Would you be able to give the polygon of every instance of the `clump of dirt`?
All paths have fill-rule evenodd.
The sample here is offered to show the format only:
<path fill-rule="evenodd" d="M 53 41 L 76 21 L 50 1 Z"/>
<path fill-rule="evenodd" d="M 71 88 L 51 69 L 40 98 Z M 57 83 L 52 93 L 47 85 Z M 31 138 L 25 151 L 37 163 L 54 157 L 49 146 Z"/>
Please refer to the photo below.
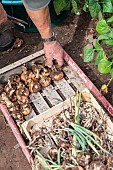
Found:
<path fill-rule="evenodd" d="M 22 170 L 30 169 L 30 166 L 28 162 L 19 145 L 11 130 L 9 126 L 5 120 L 2 114 L 0 112 L 0 169 L 3 170 L 16 170 L 16 169 L 20 170 L 24 169 Z"/>

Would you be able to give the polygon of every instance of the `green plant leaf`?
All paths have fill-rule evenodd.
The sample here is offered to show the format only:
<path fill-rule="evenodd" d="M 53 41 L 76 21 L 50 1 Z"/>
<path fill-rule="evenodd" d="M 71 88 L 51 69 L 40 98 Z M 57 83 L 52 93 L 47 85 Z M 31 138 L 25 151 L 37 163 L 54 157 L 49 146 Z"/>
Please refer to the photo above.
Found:
<path fill-rule="evenodd" d="M 98 139 L 99 140 L 101 140 L 95 133 L 91 131 L 86 128 L 82 127 L 82 126 L 77 124 L 71 123 L 71 126 L 75 129 L 79 128 L 91 135 Z"/>
<path fill-rule="evenodd" d="M 107 153 L 110 153 L 108 152 L 104 149 L 103 149 L 99 143 L 98 142 L 102 140 L 93 132 L 81 126 L 82 125 L 75 124 L 71 122 L 70 121 L 70 125 L 71 125 L 73 129 L 67 128 L 68 132 L 69 130 L 74 136 L 75 134 L 76 139 L 79 135 L 80 140 L 79 138 L 78 142 L 79 140 L 81 144 L 81 140 L 85 140 L 86 143 L 98 154 L 99 154 L 96 148 L 95 149 L 95 145 L 96 145 L 103 151 Z M 99 141 L 97 141 L 98 138 Z M 82 144 L 81 145 L 82 147 Z"/>
<path fill-rule="evenodd" d="M 85 47 L 84 50 L 84 62 L 89 62 L 93 60 L 94 54 L 94 49 Z"/>
<path fill-rule="evenodd" d="M 38 150 L 35 150 L 35 151 L 37 155 L 36 155 L 38 159 L 38 160 L 42 167 L 46 170 L 50 170 L 50 169 L 46 161 L 46 160 L 41 154 Z"/>
<path fill-rule="evenodd" d="M 81 125 L 75 124 L 71 122 L 71 126 L 75 129 L 74 130 L 79 132 L 80 128 L 82 130 L 80 131 L 84 131 L 88 134 L 86 135 L 90 135 L 98 139 L 99 140 L 101 140 L 95 133 L 91 131 L 86 128 L 82 127 Z"/>
<path fill-rule="evenodd" d="M 86 142 L 84 138 L 79 134 L 80 133 L 76 131 L 76 136 L 77 140 L 80 144 L 82 148 L 82 151 L 85 151 L 86 149 Z"/>
<path fill-rule="evenodd" d="M 109 31 L 109 27 L 105 20 L 101 19 L 103 20 L 99 21 L 96 27 L 96 31 L 100 34 L 104 34 L 107 33 L 108 29 Z"/>
<path fill-rule="evenodd" d="M 113 46 L 113 39 L 110 39 L 106 40 L 102 40 L 103 43 L 109 45 Z"/>
<path fill-rule="evenodd" d="M 99 154 L 95 147 L 90 141 L 87 137 L 89 137 L 93 138 L 86 133 L 86 135 L 82 132 L 84 131 L 78 130 L 81 136 L 85 139 L 88 144 L 95 152 L 96 153 L 99 155 Z M 96 142 L 95 139 L 94 141 Z M 91 140 L 92 140 L 92 139 L 91 138 Z M 95 144 L 96 144 L 96 143 L 95 142 Z"/>
<path fill-rule="evenodd" d="M 110 72 L 112 79 L 113 77 L 113 67 Z"/>
<path fill-rule="evenodd" d="M 98 65 L 98 68 L 99 72 L 104 73 L 105 74 L 110 73 L 111 69 L 111 64 L 113 63 L 107 60 L 109 59 L 104 59 L 100 60 L 100 61 Z"/>
<path fill-rule="evenodd" d="M 87 137 L 87 140 L 89 138 L 94 144 L 98 145 L 98 141 L 93 138 L 90 133 L 85 130 L 87 129 L 82 130 L 84 129 L 80 128 L 78 129 L 79 133 L 81 132 L 83 134 Z M 96 135 L 96 134 L 95 133 L 95 135 Z"/>
<path fill-rule="evenodd" d="M 99 64 L 100 60 L 104 58 L 105 53 L 103 49 L 102 51 L 99 51 L 95 59 L 95 64 Z"/>
<path fill-rule="evenodd" d="M 106 13 L 104 12 L 111 13 L 113 12 L 113 7 L 111 1 L 112 0 L 103 0 L 103 12 Z"/>
<path fill-rule="evenodd" d="M 100 44 L 97 38 L 95 45 L 95 49 L 98 51 L 103 50 L 103 49 Z"/>
<path fill-rule="evenodd" d="M 101 7 L 97 0 L 89 0 L 89 10 L 92 17 L 97 17 L 99 12 L 100 10 L 101 12 Z"/>
<path fill-rule="evenodd" d="M 76 0 L 72 0 L 72 4 L 75 15 L 76 14 L 79 12 Z"/>
<path fill-rule="evenodd" d="M 60 158 L 61 160 L 60 155 L 60 150 L 59 148 L 57 155 L 57 159 L 58 165 L 61 165 Z"/>
<path fill-rule="evenodd" d="M 101 145 L 98 142 L 97 140 L 95 140 L 93 137 L 95 137 L 96 136 L 100 140 L 102 140 L 95 133 L 92 132 L 93 133 L 93 137 L 91 135 L 90 133 L 91 133 L 91 131 L 85 128 L 83 128 L 83 127 L 79 126 L 79 129 L 78 129 L 79 132 L 82 136 L 84 136 L 85 139 L 91 148 L 97 153 L 99 152 L 96 150 L 95 146 L 93 144 L 94 143 L 96 145 L 103 151 L 107 153 L 110 153 L 101 147 Z M 83 129 L 85 129 L 83 130 Z M 90 131 L 88 132 L 88 131 Z M 89 139 L 91 139 L 89 140 Z M 88 139 L 89 138 L 89 139 Z M 92 143 L 93 142 L 93 143 Z M 97 151 L 97 152 L 96 152 Z"/>
<path fill-rule="evenodd" d="M 101 11 L 99 11 L 98 15 L 98 19 L 99 21 L 103 19 L 103 15 Z"/>
<path fill-rule="evenodd" d="M 97 150 L 93 144 L 88 140 L 86 139 L 88 144 L 92 149 L 95 153 L 97 153 L 98 156 L 99 154 Z"/>
<path fill-rule="evenodd" d="M 107 20 L 108 23 L 113 23 L 113 16 L 109 18 Z"/>
<path fill-rule="evenodd" d="M 111 38 L 112 40 L 113 36 L 113 31 L 112 27 L 108 33 L 107 32 L 107 37 Z"/>
<path fill-rule="evenodd" d="M 83 7 L 84 12 L 87 12 L 88 4 L 88 2 L 86 1 Z"/>
<path fill-rule="evenodd" d="M 98 36 L 98 41 L 106 39 L 109 39 L 108 34 L 107 35 L 105 34 L 100 34 L 102 35 Z"/>
<path fill-rule="evenodd" d="M 85 151 L 86 147 L 86 142 L 83 137 L 79 134 L 79 132 L 70 128 L 67 128 L 65 129 L 72 133 L 82 148 L 82 151 Z M 78 152 L 78 150 L 75 151 Z"/>
<path fill-rule="evenodd" d="M 58 16 L 61 12 L 62 11 L 65 9 L 65 11 L 67 7 L 68 9 L 70 2 L 66 0 L 54 0 L 53 2 L 55 11 Z"/>

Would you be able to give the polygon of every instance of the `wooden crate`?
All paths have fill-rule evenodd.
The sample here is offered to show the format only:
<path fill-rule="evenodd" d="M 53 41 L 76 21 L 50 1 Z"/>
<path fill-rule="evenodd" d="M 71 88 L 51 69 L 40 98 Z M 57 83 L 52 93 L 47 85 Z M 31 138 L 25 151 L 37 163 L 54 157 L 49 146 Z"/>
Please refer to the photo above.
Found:
<path fill-rule="evenodd" d="M 22 124 L 22 127 L 28 139 L 31 140 L 30 133 L 29 133 L 31 128 L 35 125 L 37 124 L 37 128 L 42 126 L 44 121 L 53 117 L 61 112 L 65 109 L 70 108 L 68 107 L 74 106 L 75 99 L 74 95 L 76 91 L 76 90 L 80 91 L 82 86 L 82 100 L 89 102 L 91 102 L 94 107 L 102 117 L 105 116 L 106 116 L 108 123 L 109 121 L 108 126 L 112 127 L 113 124 L 103 109 L 95 98 L 85 86 L 78 77 L 79 76 L 75 75 L 69 67 L 70 66 L 65 66 L 63 69 L 65 76 L 61 81 L 55 82 L 55 86 L 50 86 L 45 88 L 42 94 L 38 93 L 30 96 L 36 107 L 39 112 L 39 114 L 34 116 L 34 117 L 27 120 Z M 52 104 L 49 107 L 48 102 Z M 44 101 L 44 97 L 46 97 L 46 101 Z M 99 118 L 99 116 L 97 113 L 97 118 Z M 34 96 L 34 99 L 31 97 Z M 110 133 L 113 134 L 113 131 Z M 58 89 L 58 93 L 57 91 Z"/>
<path fill-rule="evenodd" d="M 86 101 L 87 101 L 91 102 L 101 116 L 106 116 L 108 130 L 111 129 L 111 133 L 113 134 L 113 130 L 112 129 L 113 125 L 111 121 L 108 116 L 88 89 L 92 90 L 93 89 L 96 91 L 93 91 L 95 95 L 97 94 L 100 99 L 101 96 L 99 92 L 96 88 L 80 69 L 75 63 L 75 62 L 70 59 L 69 59 L 67 54 L 65 54 L 65 59 L 69 66 L 67 65 L 64 66 L 63 71 L 65 75 L 63 79 L 60 81 L 55 81 L 49 86 L 43 89 L 42 92 L 34 93 L 30 95 L 30 104 L 32 109 L 31 113 L 27 116 L 25 116 L 25 121 L 22 125 L 24 131 L 28 139 L 31 140 L 29 132 L 29 130 L 34 124 L 38 123 L 39 126 L 41 126 L 43 121 L 59 113 L 64 109 L 70 107 L 70 105 L 74 105 L 74 98 L 75 92 L 76 90 L 80 91 L 82 86 L 82 98 Z M 24 63 L 28 65 L 29 68 L 33 60 L 42 64 L 43 60 L 44 51 L 42 50 L 38 52 L 29 56 L 1 69 L 0 70 L 0 83 L 7 81 L 8 77 L 12 74 L 20 74 L 21 72 L 21 68 Z M 15 124 L 6 108 L 1 104 L 0 103 L 0 107 L 10 126 L 22 149 L 29 162 L 29 163 L 33 164 L 33 161 L 24 141 Z M 113 111 L 113 107 L 107 102 L 106 101 L 104 97 L 102 97 L 102 100 L 104 104 L 108 104 L 104 106 L 112 115 Z M 87 89 L 85 85 L 87 85 Z M 71 70 L 73 69 L 74 71 Z"/>

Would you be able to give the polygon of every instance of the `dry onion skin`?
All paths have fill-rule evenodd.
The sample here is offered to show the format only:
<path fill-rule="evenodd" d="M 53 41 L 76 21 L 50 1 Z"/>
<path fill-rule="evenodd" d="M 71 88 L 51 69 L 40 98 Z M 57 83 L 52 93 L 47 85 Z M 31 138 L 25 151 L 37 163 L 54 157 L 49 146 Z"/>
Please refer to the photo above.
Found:
<path fill-rule="evenodd" d="M 17 85 L 20 81 L 20 76 L 17 74 L 13 74 L 9 76 L 8 80 L 10 81 L 11 85 Z"/>
<path fill-rule="evenodd" d="M 7 84 L 0 84 L 0 93 L 1 97 L 0 100 L 5 104 L 9 111 L 12 116 L 15 120 L 19 127 L 24 120 L 24 116 L 30 114 L 31 110 L 29 99 L 30 92 L 31 93 L 36 93 L 42 90 L 42 87 L 45 87 L 44 88 L 50 85 L 51 83 L 51 74 L 53 70 L 48 67 L 41 64 L 37 64 L 33 62 L 32 63 L 32 68 L 31 70 L 27 68 L 28 67 L 24 64 L 22 67 L 22 71 L 20 75 L 16 74 L 13 74 L 9 76 Z M 59 80 L 63 78 L 63 74 L 61 71 L 61 69 L 56 69 L 55 68 L 56 72 L 54 70 L 53 80 Z"/>
<path fill-rule="evenodd" d="M 50 76 L 51 72 L 51 69 L 46 66 L 42 68 L 44 69 L 41 70 L 41 75 L 44 77 Z"/>
<path fill-rule="evenodd" d="M 17 87 L 16 94 L 18 96 L 27 96 L 28 98 L 29 94 L 29 91 L 27 87 L 25 87 L 25 85 L 21 82 L 20 82 Z"/>
<path fill-rule="evenodd" d="M 20 108 L 21 113 L 25 116 L 29 115 L 31 111 L 31 108 L 29 104 L 24 104 L 20 105 L 21 109 Z"/>
<path fill-rule="evenodd" d="M 39 82 L 35 82 L 31 79 L 29 79 L 28 82 L 28 87 L 30 92 L 32 93 L 36 93 L 40 91 L 41 89 L 41 84 L 40 86 Z"/>
<path fill-rule="evenodd" d="M 112 170 L 113 166 L 113 157 L 110 157 L 107 162 L 107 168 L 109 168 L 109 170 L 111 169 Z"/>
<path fill-rule="evenodd" d="M 0 84 L 0 95 L 3 93 L 4 89 L 4 85 L 2 84 Z"/>
<path fill-rule="evenodd" d="M 64 76 L 64 75 L 61 68 L 58 68 L 54 66 L 50 69 L 52 69 L 51 76 L 52 80 L 58 81 L 62 79 Z"/>
<path fill-rule="evenodd" d="M 18 102 L 20 104 L 28 104 L 29 102 L 29 100 L 27 96 L 17 96 Z"/>
<path fill-rule="evenodd" d="M 22 66 L 21 80 L 26 84 L 27 84 L 27 81 L 32 78 L 33 73 L 30 69 L 29 71 L 26 66 Z"/>
<path fill-rule="evenodd" d="M 90 169 L 93 170 L 106 170 L 106 165 L 105 165 L 100 161 L 92 161 L 90 165 Z"/>
<path fill-rule="evenodd" d="M 8 95 L 9 97 L 13 95 L 12 94 L 16 91 L 15 90 L 12 86 L 10 81 L 8 81 L 8 82 L 4 88 L 4 91 L 7 93 L 7 97 Z"/>
<path fill-rule="evenodd" d="M 42 87 L 46 87 L 50 85 L 51 83 L 51 78 L 50 77 L 46 77 L 45 75 L 45 77 L 41 76 L 41 80 L 40 78 L 39 83 L 40 83 Z"/>
<path fill-rule="evenodd" d="M 7 106 L 8 110 L 12 112 L 15 111 L 15 107 L 13 103 L 9 100 L 6 93 L 4 91 L 1 95 L 1 101 Z"/>
<path fill-rule="evenodd" d="M 64 76 L 63 72 L 62 71 L 58 71 L 56 72 L 52 72 L 51 75 L 52 80 L 58 81 L 62 79 Z"/>
<path fill-rule="evenodd" d="M 85 164 L 85 166 L 89 164 L 91 161 L 91 154 L 87 152 L 82 152 L 78 154 L 76 159 L 78 164 L 82 166 L 84 166 Z"/>
<path fill-rule="evenodd" d="M 32 69 L 34 74 L 35 75 L 31 77 L 34 79 L 34 77 L 36 81 L 38 81 L 40 77 L 40 73 L 43 68 L 43 66 L 39 64 L 34 64 L 36 63 L 32 62 Z"/>

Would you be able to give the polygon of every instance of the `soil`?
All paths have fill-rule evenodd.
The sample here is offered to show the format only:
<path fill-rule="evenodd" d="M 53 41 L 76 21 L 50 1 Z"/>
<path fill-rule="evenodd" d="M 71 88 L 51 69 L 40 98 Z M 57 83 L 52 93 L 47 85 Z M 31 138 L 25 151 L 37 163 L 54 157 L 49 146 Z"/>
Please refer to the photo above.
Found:
<path fill-rule="evenodd" d="M 58 40 L 67 52 L 84 72 L 96 86 L 99 90 L 101 86 L 101 85 L 105 83 L 108 83 L 109 79 L 109 75 L 103 75 L 98 72 L 96 67 L 93 62 L 91 63 L 84 63 L 83 60 L 83 48 L 86 44 L 86 36 L 89 31 L 90 30 L 94 28 L 95 26 L 96 21 L 95 20 L 91 20 L 90 15 L 87 13 L 82 13 L 78 16 L 72 15 L 70 15 L 58 26 L 54 28 L 54 30 L 58 35 Z M 21 147 L 15 147 L 17 146 L 17 142 L 11 131 L 9 126 L 7 126 L 4 122 L 3 116 L 0 116 L 0 166 L 0 170 L 14 170 L 18 168 L 18 170 L 23 170 L 30 169 L 30 167 L 27 161 L 20 148 Z M 23 44 L 20 48 L 7 51 L 0 53 L 0 68 L 2 68 L 24 57 L 36 52 L 37 51 L 42 49 L 43 47 L 42 43 L 40 41 L 40 37 L 39 33 L 25 33 L 18 31 L 20 30 L 12 29 L 12 31 L 16 37 L 23 39 Z M 112 82 L 109 87 L 109 92 L 106 96 L 107 100 L 112 104 L 113 104 L 112 93 L 113 95 L 113 82 Z"/>
<path fill-rule="evenodd" d="M 0 115 L 0 170 L 17 170 L 15 169 L 22 170 L 22 169 L 25 170 L 30 169 L 30 166 L 27 160 L 18 144 L 18 143 L 11 130 L 9 126 L 5 121 L 3 116 L 2 115 L 1 113 Z"/>

